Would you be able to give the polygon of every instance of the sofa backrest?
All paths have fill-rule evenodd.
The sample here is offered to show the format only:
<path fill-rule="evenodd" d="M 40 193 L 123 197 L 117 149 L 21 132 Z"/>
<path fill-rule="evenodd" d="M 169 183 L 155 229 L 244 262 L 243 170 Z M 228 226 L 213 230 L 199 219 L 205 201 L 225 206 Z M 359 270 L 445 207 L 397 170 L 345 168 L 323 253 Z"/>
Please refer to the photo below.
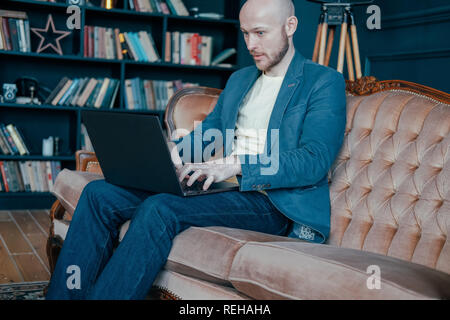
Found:
<path fill-rule="evenodd" d="M 373 79 L 362 79 L 359 83 L 347 83 L 347 123 L 343 147 L 330 172 L 331 224 L 331 232 L 328 244 L 378 253 L 418 263 L 450 274 L 450 168 L 450 95 L 433 89 L 402 81 L 389 81 L 377 82 Z M 365 90 L 365 96 L 357 95 Z"/>

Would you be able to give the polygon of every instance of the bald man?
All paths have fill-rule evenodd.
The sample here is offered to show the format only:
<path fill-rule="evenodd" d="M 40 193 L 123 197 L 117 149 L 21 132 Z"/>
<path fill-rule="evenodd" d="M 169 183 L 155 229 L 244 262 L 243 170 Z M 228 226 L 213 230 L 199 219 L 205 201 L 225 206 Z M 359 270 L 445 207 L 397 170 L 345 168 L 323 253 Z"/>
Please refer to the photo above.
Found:
<path fill-rule="evenodd" d="M 231 191 L 186 198 L 164 193 L 157 194 L 119 187 L 100 180 L 89 183 L 82 192 L 48 289 L 47 299 L 143 299 L 160 271 L 165 265 L 175 236 L 190 227 L 222 226 L 287 236 L 318 243 L 324 243 L 329 235 L 330 216 L 330 204 L 327 174 L 342 144 L 345 125 L 345 81 L 340 73 L 307 60 L 294 48 L 293 39 L 298 23 L 292 2 L 288 0 L 248 0 L 242 7 L 239 18 L 245 43 L 256 64 L 232 73 L 214 109 L 194 131 L 183 137 L 168 142 L 180 181 L 187 179 L 188 186 L 199 180 L 207 190 L 213 182 L 234 181 L 239 185 L 239 191 Z M 199 145 L 194 137 L 203 138 L 206 132 L 220 133 L 215 140 L 224 142 L 211 149 L 207 139 L 202 139 Z M 114 249 L 120 226 L 131 219 L 128 231 L 118 246 Z M 185 246 L 198 246 L 199 253 L 209 243 L 184 243 Z M 79 283 L 73 282 L 73 269 L 79 273 Z M 193 256 L 193 262 L 202 257 Z"/>

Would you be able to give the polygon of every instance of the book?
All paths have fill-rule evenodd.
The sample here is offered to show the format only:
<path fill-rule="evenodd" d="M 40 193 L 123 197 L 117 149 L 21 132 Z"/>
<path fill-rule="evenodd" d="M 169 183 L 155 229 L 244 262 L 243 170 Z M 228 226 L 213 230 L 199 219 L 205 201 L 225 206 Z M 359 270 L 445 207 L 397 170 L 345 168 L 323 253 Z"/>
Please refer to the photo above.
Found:
<path fill-rule="evenodd" d="M 144 84 L 145 97 L 147 106 L 149 110 L 154 110 L 156 109 L 154 93 L 153 92 L 153 82 L 150 80 L 144 80 L 143 84 Z"/>
<path fill-rule="evenodd" d="M 2 129 L 1 131 L 0 129 L 0 148 L 3 154 L 7 155 L 12 154 L 12 150 L 8 143 L 7 139 L 3 133 Z"/>
<path fill-rule="evenodd" d="M 3 33 L 2 22 L 3 17 L 0 17 L 0 50 L 6 50 L 6 46 L 4 37 Z"/>
<path fill-rule="evenodd" d="M 177 11 L 178 15 L 183 16 L 189 16 L 189 13 L 187 9 L 182 0 L 170 0 L 174 5 Z"/>
<path fill-rule="evenodd" d="M 68 77 L 63 77 L 59 82 L 55 88 L 50 94 L 45 101 L 44 104 L 51 104 L 52 101 L 61 90 L 69 79 Z"/>
<path fill-rule="evenodd" d="M 152 1 L 157 1 L 159 3 L 162 13 L 166 15 L 170 15 L 170 10 L 166 2 L 158 0 L 154 0 Z"/>
<path fill-rule="evenodd" d="M 5 48 L 10 51 L 13 50 L 12 47 L 12 42 L 9 29 L 9 25 L 8 18 L 4 17 L 2 17 L 2 27 L 5 44 Z"/>
<path fill-rule="evenodd" d="M 4 163 L 5 163 L 4 161 L 0 161 L 0 166 L 1 176 L 3 183 L 4 190 L 7 192 L 9 192 L 9 186 L 8 181 L 6 176 L 6 172 Z"/>
<path fill-rule="evenodd" d="M 65 83 L 61 90 L 59 91 L 55 97 L 51 102 L 51 105 L 56 106 L 63 96 L 67 91 L 69 89 L 73 82 L 73 80 L 69 79 Z"/>
<path fill-rule="evenodd" d="M 96 108 L 100 108 L 101 105 L 107 89 L 110 82 L 110 79 L 108 78 L 104 78 L 103 81 L 102 86 L 100 87 L 98 95 L 96 99 L 93 103 L 93 106 Z"/>
<path fill-rule="evenodd" d="M 6 139 L 5 139 L 10 147 L 12 151 L 12 155 L 20 154 L 18 148 L 15 143 L 12 137 L 4 124 L 0 124 L 0 130 L 2 130 L 2 132 Z"/>
<path fill-rule="evenodd" d="M 35 184 L 38 192 L 44 192 L 44 188 L 42 180 L 42 177 L 40 173 L 40 166 L 38 162 L 36 161 L 31 161 L 35 180 Z"/>
<path fill-rule="evenodd" d="M 85 77 L 85 78 L 80 79 L 79 84 L 76 90 L 72 96 L 68 99 L 67 104 L 67 105 L 74 106 L 76 105 L 76 102 L 89 81 L 89 78 Z"/>
<path fill-rule="evenodd" d="M 88 98 L 86 102 L 86 107 L 93 107 L 102 86 L 103 85 L 104 79 L 99 79 L 94 89 Z"/>
<path fill-rule="evenodd" d="M 35 180 L 33 167 L 32 165 L 32 161 L 25 161 L 25 166 L 26 170 L 30 185 L 31 192 L 33 192 L 38 191 Z"/>
<path fill-rule="evenodd" d="M 166 31 L 165 42 L 165 53 L 164 62 L 166 62 L 170 63 L 172 60 L 172 33 L 168 31 L 167 33 Z"/>
<path fill-rule="evenodd" d="M 235 48 L 228 48 L 230 49 L 226 49 L 220 53 L 212 60 L 211 65 L 214 66 L 222 62 L 228 58 L 233 55 L 237 52 Z"/>
<path fill-rule="evenodd" d="M 10 164 L 11 170 L 13 174 L 15 182 L 16 182 L 16 190 L 21 192 L 25 191 L 25 186 L 20 169 L 19 165 L 17 161 L 11 161 Z"/>
<path fill-rule="evenodd" d="M 93 78 L 90 78 L 82 92 L 80 93 L 79 97 L 75 103 L 76 106 L 82 107 L 86 105 L 86 102 L 89 97 L 96 86 L 97 80 Z"/>
<path fill-rule="evenodd" d="M 12 50 L 15 51 L 20 51 L 19 40 L 18 36 L 19 37 L 16 21 L 17 20 L 13 18 L 9 18 L 8 20 L 9 26 L 10 35 L 12 44 Z"/>
<path fill-rule="evenodd" d="M 123 33 L 124 38 L 128 49 L 128 53 L 133 60 L 138 61 L 139 61 L 140 58 L 139 57 L 135 47 L 134 48 L 132 41 L 131 43 L 131 38 L 129 33 Z"/>
<path fill-rule="evenodd" d="M 47 181 L 46 166 L 45 161 L 40 161 L 42 162 L 38 162 L 38 171 L 41 178 L 42 188 L 42 189 L 44 192 L 48 192 L 49 190 L 48 179 Z"/>
<path fill-rule="evenodd" d="M 125 101 L 126 109 L 130 110 L 134 110 L 134 102 L 133 97 L 132 84 L 131 79 L 126 79 L 125 82 Z"/>
<path fill-rule="evenodd" d="M 13 140 L 19 151 L 20 155 L 24 155 L 29 154 L 29 152 L 24 142 L 19 134 L 17 129 L 12 124 L 8 124 L 6 127 L 10 134 Z"/>
<path fill-rule="evenodd" d="M 144 49 L 143 50 L 142 44 L 140 40 L 137 32 L 130 32 L 130 38 L 138 55 L 139 59 L 138 61 L 142 61 L 146 62 L 150 61 L 150 59 L 148 55 Z"/>
<path fill-rule="evenodd" d="M 119 91 L 120 85 L 120 84 L 119 80 L 116 80 L 116 84 L 113 93 L 112 98 L 110 100 L 109 109 L 113 109 L 114 108 L 114 104 L 116 100 Z"/>
<path fill-rule="evenodd" d="M 123 60 L 123 55 L 120 38 L 120 30 L 117 28 L 115 28 L 114 31 L 114 37 L 116 52 L 117 59 L 122 60 Z"/>
<path fill-rule="evenodd" d="M 70 86 L 66 91 L 58 102 L 57 104 L 62 106 L 66 104 L 66 102 L 77 87 L 80 80 L 81 79 L 73 79 L 71 84 Z"/>
<path fill-rule="evenodd" d="M 160 57 L 156 48 L 154 40 L 150 32 L 140 31 L 139 34 L 139 38 L 144 47 L 146 52 L 150 54 L 150 62 L 155 62 L 160 60 Z"/>
<path fill-rule="evenodd" d="M 0 8 L 0 17 L 14 18 L 17 19 L 28 19 L 27 13 L 25 12 L 9 10 L 1 10 Z"/>
<path fill-rule="evenodd" d="M 110 79 L 110 81 L 107 88 L 103 99 L 101 103 L 100 108 L 111 108 L 110 105 L 114 102 L 110 100 L 113 99 L 113 95 L 116 89 L 118 82 L 118 80 L 114 79 Z"/>
<path fill-rule="evenodd" d="M 21 161 L 18 163 L 24 186 L 24 191 L 29 192 L 31 192 L 31 187 L 29 177 L 27 172 L 26 163 L 27 162 Z"/>
<path fill-rule="evenodd" d="M 5 161 L 4 163 L 4 167 L 10 192 L 16 192 L 20 191 L 20 189 L 18 181 L 15 174 L 13 165 L 12 165 L 11 161 Z"/>
<path fill-rule="evenodd" d="M 45 161 L 46 174 L 46 178 L 48 187 L 48 191 L 50 191 L 50 193 L 53 189 L 53 183 L 52 172 L 51 165 L 50 161 Z"/>
<path fill-rule="evenodd" d="M 173 63 L 178 64 L 181 62 L 180 55 L 180 32 L 176 31 L 172 33 L 173 38 L 172 47 L 173 48 L 172 61 Z"/>

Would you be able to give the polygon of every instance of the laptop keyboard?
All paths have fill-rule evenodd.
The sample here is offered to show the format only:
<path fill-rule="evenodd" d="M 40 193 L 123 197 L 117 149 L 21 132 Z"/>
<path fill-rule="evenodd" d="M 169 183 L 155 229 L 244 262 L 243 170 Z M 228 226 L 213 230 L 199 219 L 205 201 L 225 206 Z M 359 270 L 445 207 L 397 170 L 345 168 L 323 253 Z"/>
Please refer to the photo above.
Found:
<path fill-rule="evenodd" d="M 203 191 L 203 185 L 205 181 L 199 182 L 200 181 L 196 181 L 190 186 L 188 186 L 187 183 L 188 179 L 187 181 L 186 179 L 181 182 L 181 187 L 182 185 L 183 190 L 190 191 Z"/>

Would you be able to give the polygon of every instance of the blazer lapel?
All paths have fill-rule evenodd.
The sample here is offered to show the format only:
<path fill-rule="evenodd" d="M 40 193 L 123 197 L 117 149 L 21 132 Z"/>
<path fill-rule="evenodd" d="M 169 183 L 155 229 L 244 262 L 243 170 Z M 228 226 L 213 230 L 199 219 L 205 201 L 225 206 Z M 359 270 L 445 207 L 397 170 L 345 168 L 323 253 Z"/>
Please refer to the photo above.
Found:
<path fill-rule="evenodd" d="M 296 51 L 287 71 L 279 92 L 270 118 L 267 132 L 264 153 L 268 155 L 267 150 L 272 150 L 272 145 L 270 137 L 272 129 L 280 129 L 282 119 L 284 112 L 288 105 L 291 99 L 293 94 L 301 82 L 303 78 L 303 67 L 305 59 L 298 51 Z"/>

